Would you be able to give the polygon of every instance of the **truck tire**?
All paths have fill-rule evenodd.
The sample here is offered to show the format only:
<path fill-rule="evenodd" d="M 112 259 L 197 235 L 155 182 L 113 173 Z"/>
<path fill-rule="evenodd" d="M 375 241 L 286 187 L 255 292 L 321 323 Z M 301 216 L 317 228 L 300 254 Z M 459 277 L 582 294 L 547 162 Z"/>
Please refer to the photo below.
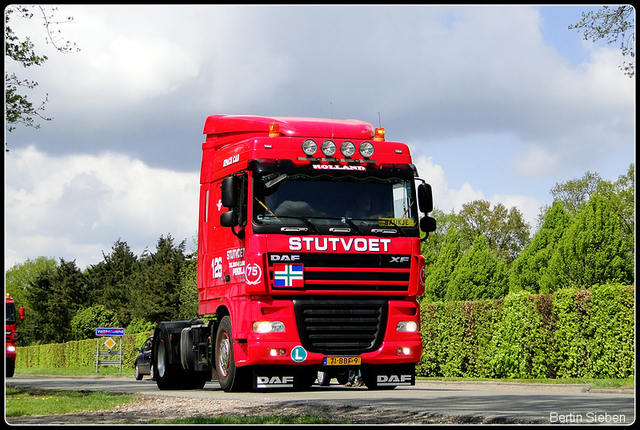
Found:
<path fill-rule="evenodd" d="M 154 356 L 152 361 L 154 366 L 154 373 L 157 385 L 160 390 L 166 390 L 179 389 L 183 380 L 184 373 L 179 364 L 169 364 L 170 360 L 169 356 L 168 335 L 164 330 L 157 329 L 154 335 L 154 349 Z"/>
<path fill-rule="evenodd" d="M 362 372 L 362 379 L 366 387 L 370 390 L 392 390 L 396 388 L 396 385 L 387 385 L 379 386 L 377 382 L 377 376 L 375 373 L 371 374 L 367 372 Z"/>
<path fill-rule="evenodd" d="M 318 376 L 318 371 L 307 371 L 301 372 L 298 376 L 296 386 L 297 389 L 309 389 L 315 382 Z"/>
<path fill-rule="evenodd" d="M 11 360 L 7 360 L 6 363 L 6 377 L 12 377 L 14 376 L 15 368 L 15 361 Z"/>
<path fill-rule="evenodd" d="M 230 316 L 224 316 L 221 320 L 217 330 L 215 348 L 215 369 L 218 375 L 218 381 L 222 389 L 226 392 L 241 391 L 247 391 L 250 387 L 250 373 L 248 369 L 240 368 L 236 366 L 233 348 L 234 341 L 232 331 Z"/>
<path fill-rule="evenodd" d="M 208 379 L 210 379 L 207 373 L 199 372 L 186 372 L 184 376 L 181 388 L 186 389 L 202 389 L 205 385 Z"/>
<path fill-rule="evenodd" d="M 323 386 L 329 386 L 330 384 L 331 376 L 328 372 L 322 371 L 318 371 L 317 373 L 317 377 L 318 385 Z"/>

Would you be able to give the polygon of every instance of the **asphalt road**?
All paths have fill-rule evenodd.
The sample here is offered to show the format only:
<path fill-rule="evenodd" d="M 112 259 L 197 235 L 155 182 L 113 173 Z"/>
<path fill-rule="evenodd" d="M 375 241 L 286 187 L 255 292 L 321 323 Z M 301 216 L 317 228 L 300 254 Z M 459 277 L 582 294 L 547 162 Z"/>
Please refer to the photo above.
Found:
<path fill-rule="evenodd" d="M 475 383 L 461 382 L 417 381 L 415 386 L 378 391 L 334 385 L 327 387 L 314 386 L 306 391 L 282 391 L 239 393 L 224 393 L 216 382 L 208 382 L 203 390 L 159 391 L 154 382 L 146 378 L 138 382 L 134 378 L 106 377 L 43 377 L 17 376 L 6 380 L 6 385 L 63 390 L 100 390 L 129 393 L 136 392 L 153 395 L 218 399 L 235 399 L 258 403 L 309 402 L 315 404 L 339 405 L 414 412 L 428 414 L 468 417 L 481 417 L 493 423 L 511 419 L 526 422 L 555 423 L 617 423 L 630 424 L 635 421 L 635 395 L 633 390 L 591 390 L 586 385 L 565 385 L 480 382 Z"/>

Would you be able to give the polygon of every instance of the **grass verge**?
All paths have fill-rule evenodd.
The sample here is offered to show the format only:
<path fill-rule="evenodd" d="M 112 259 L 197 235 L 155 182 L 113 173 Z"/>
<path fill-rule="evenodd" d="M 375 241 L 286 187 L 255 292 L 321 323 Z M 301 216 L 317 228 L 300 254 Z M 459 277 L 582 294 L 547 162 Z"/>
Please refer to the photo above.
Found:
<path fill-rule="evenodd" d="M 118 366 L 100 366 L 98 374 L 96 372 L 95 365 L 91 366 L 77 367 L 52 367 L 22 368 L 16 369 L 16 375 L 31 376 L 44 376 L 48 375 L 59 376 L 113 376 L 134 377 L 134 369 L 127 368 L 123 368 L 121 373 Z"/>
<path fill-rule="evenodd" d="M 93 411 L 110 409 L 118 405 L 137 401 L 138 395 L 110 393 L 98 391 L 92 392 L 58 391 L 35 389 L 29 389 L 6 386 L 6 417 L 14 417 L 28 415 L 44 415 L 59 414 L 89 410 Z"/>

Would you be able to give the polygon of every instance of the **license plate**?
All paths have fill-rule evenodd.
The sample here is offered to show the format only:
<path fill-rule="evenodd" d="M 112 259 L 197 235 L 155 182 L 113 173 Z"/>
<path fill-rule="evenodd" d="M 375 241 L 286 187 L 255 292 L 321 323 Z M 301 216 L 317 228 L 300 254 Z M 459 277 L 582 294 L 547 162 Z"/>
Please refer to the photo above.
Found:
<path fill-rule="evenodd" d="M 361 356 L 357 356 L 353 357 L 324 357 L 324 366 L 334 366 L 357 365 L 361 365 Z"/>

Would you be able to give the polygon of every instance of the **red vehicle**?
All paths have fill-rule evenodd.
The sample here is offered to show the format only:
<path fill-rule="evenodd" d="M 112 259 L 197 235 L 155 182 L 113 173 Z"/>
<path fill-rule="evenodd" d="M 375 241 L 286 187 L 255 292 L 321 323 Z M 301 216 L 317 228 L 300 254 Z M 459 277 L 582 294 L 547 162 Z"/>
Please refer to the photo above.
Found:
<path fill-rule="evenodd" d="M 17 321 L 15 309 L 15 302 L 9 293 L 6 293 L 6 370 L 6 377 L 14 377 L 16 355 L 17 339 Z M 23 307 L 19 307 L 19 318 L 21 322 L 25 317 L 25 312 Z"/>
<path fill-rule="evenodd" d="M 215 376 L 225 391 L 271 388 L 306 388 L 313 384 L 319 371 L 333 377 L 351 370 L 359 370 L 368 389 L 385 388 L 415 384 L 415 367 L 422 353 L 417 296 L 424 294 L 424 260 L 420 252 L 420 232 L 435 231 L 435 220 L 427 215 L 419 220 L 419 208 L 425 215 L 433 210 L 431 187 L 423 181 L 416 188 L 417 173 L 406 144 L 385 141 L 384 130 L 361 121 L 296 118 L 214 115 L 206 118 L 202 159 L 198 240 L 198 274 L 199 314 L 208 320 L 159 322 L 154 333 L 153 361 L 157 384 L 160 389 L 204 387 L 205 382 Z"/>

